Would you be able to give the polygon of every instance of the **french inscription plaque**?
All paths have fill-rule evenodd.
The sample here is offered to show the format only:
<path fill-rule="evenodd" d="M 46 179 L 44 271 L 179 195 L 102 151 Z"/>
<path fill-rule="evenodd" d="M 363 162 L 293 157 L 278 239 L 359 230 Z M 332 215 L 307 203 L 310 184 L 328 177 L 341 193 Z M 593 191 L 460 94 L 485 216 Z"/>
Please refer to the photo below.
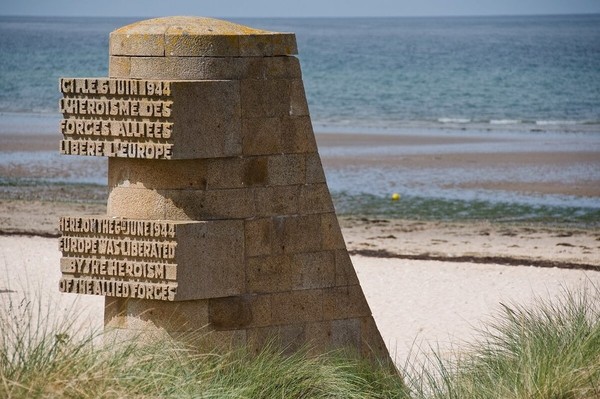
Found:
<path fill-rule="evenodd" d="M 221 135 L 227 145 L 227 137 L 240 131 L 240 126 L 234 122 L 239 110 L 235 81 L 182 81 L 97 78 L 61 78 L 59 85 L 63 97 L 60 101 L 60 112 L 64 115 L 59 127 L 64 137 L 60 144 L 60 154 L 162 160 L 192 158 L 207 155 L 221 156 L 234 155 L 228 148 L 215 148 L 202 142 L 213 135 Z M 219 106 L 223 109 L 219 113 L 214 112 Z M 227 103 L 227 108 L 221 106 Z"/>

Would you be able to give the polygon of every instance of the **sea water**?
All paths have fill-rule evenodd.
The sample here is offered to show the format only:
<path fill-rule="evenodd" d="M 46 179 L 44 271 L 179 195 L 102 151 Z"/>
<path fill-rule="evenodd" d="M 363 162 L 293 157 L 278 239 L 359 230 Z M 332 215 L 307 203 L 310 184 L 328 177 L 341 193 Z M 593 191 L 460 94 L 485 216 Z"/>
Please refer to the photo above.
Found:
<path fill-rule="evenodd" d="M 304 82 L 313 124 L 317 132 L 383 132 L 391 134 L 408 129 L 414 133 L 429 131 L 462 132 L 481 134 L 558 135 L 560 141 L 577 133 L 577 145 L 596 151 L 600 143 L 600 15 L 570 15 L 563 16 L 468 17 L 434 18 L 335 18 L 237 19 L 233 21 L 255 27 L 296 33 Z M 57 134 L 58 78 L 62 76 L 107 76 L 108 36 L 112 30 L 136 20 L 121 18 L 76 18 L 0 17 L 0 139 L 3 132 Z M 564 210 L 570 206 L 596 216 L 600 205 L 598 199 L 551 196 L 498 196 L 498 192 L 433 190 L 420 197 L 421 202 L 433 201 L 464 202 L 466 213 L 476 203 L 555 208 Z M 386 188 L 359 191 L 361 179 L 372 183 L 372 176 L 359 173 L 352 180 L 336 172 L 328 173 L 328 179 L 340 210 L 352 212 L 353 202 L 341 198 L 361 198 L 372 207 L 371 196 L 383 200 Z M 79 173 L 67 175 L 66 183 L 105 183 L 105 171 L 100 168 L 91 176 Z M 411 173 L 383 175 L 404 181 L 410 186 Z M 16 161 L 5 153 L 0 160 L 0 165 Z M 600 171 L 594 169 L 583 172 L 597 179 Z M 384 207 L 379 212 L 399 212 L 397 208 Z M 575 171 L 565 171 L 565 180 Z M 45 154 L 55 162 L 57 155 Z M 420 174 L 413 179 L 428 179 Z M 432 181 L 441 177 L 429 176 Z"/>
<path fill-rule="evenodd" d="M 411 126 L 482 125 L 509 127 L 525 125 L 525 129 L 544 129 L 558 125 L 563 129 L 600 130 L 600 15 L 579 16 L 410 18 L 355 18 L 239 19 L 235 21 L 256 27 L 296 33 L 305 86 L 313 122 L 317 126 L 340 128 L 402 128 Z M 66 18 L 0 17 L 0 113 L 55 113 L 59 96 L 57 82 L 60 76 L 107 76 L 108 36 L 111 31 L 135 20 L 120 18 Z"/>

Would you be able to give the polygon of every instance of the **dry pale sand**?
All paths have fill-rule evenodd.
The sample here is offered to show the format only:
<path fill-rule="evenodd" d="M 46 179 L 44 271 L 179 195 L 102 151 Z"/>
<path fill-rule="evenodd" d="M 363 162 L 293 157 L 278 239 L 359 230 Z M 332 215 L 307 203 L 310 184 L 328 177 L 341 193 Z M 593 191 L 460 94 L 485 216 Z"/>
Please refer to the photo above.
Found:
<path fill-rule="evenodd" d="M 527 306 L 535 303 L 535 298 L 556 299 L 567 289 L 576 290 L 593 285 L 600 287 L 600 271 L 591 271 L 504 265 L 394 259 L 379 259 L 355 256 L 353 261 L 366 296 L 380 331 L 390 351 L 400 367 L 409 357 L 422 359 L 422 354 L 430 353 L 432 348 L 449 357 L 452 351 L 464 350 L 465 343 L 477 337 L 477 329 L 500 310 L 500 304 L 517 304 Z"/>
<path fill-rule="evenodd" d="M 522 266 L 510 266 L 493 263 L 478 263 L 458 261 L 450 256 L 445 260 L 422 260 L 402 259 L 399 253 L 386 252 L 384 257 L 369 257 L 358 254 L 360 245 L 348 241 L 349 248 L 356 253 L 352 258 L 364 291 L 382 335 L 398 364 L 402 365 L 410 355 L 421 351 L 428 352 L 430 347 L 437 347 L 446 354 L 453 343 L 460 350 L 462 342 L 473 337 L 478 326 L 503 303 L 531 304 L 535 296 L 556 297 L 565 287 L 577 289 L 589 283 L 600 287 L 600 260 L 597 254 L 586 259 L 588 265 L 597 265 L 599 271 L 574 269 Z M 78 313 L 78 325 L 98 329 L 102 329 L 103 297 L 60 294 L 58 288 L 60 254 L 56 238 L 16 235 L 0 235 L 0 304 L 3 308 L 42 299 L 42 316 L 49 314 L 52 319 Z M 372 242 L 373 227 L 359 231 L 359 226 L 344 229 L 347 239 Z M 460 248 L 453 248 L 456 254 L 460 253 Z M 386 240 L 376 240 L 381 246 Z M 342 221 L 342 225 L 347 225 L 349 221 Z M 483 261 L 474 256 L 475 261 Z"/>

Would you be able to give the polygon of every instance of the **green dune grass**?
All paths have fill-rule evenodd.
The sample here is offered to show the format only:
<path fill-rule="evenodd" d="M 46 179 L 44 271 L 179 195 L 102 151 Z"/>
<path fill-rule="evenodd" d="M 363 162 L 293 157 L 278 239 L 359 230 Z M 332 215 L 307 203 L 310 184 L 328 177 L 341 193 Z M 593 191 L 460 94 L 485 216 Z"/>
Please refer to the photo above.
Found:
<path fill-rule="evenodd" d="M 386 366 L 361 360 L 342 351 L 313 356 L 306 350 L 289 355 L 270 346 L 255 355 L 243 348 L 227 351 L 200 351 L 180 342 L 164 341 L 139 345 L 140 340 L 114 345 L 103 344 L 102 334 L 78 334 L 68 317 L 58 322 L 42 317 L 32 318 L 31 304 L 10 305 L 0 318 L 0 397 L 5 398 L 122 398 L 187 398 L 520 398 L 574 399 L 600 398 L 600 287 L 573 292 L 566 291 L 563 297 L 553 302 L 540 300 L 534 306 L 502 305 L 498 313 L 492 316 L 479 341 L 463 346 L 452 360 L 443 359 L 438 355 L 431 356 L 426 367 L 408 363 L 398 374 Z"/>

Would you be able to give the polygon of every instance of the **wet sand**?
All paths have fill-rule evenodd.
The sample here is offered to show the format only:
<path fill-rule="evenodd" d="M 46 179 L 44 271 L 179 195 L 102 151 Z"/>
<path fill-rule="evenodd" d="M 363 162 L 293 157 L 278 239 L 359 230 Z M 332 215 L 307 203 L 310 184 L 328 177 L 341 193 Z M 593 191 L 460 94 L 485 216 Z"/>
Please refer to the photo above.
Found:
<path fill-rule="evenodd" d="M 525 134 L 510 132 L 440 132 L 421 135 L 407 134 L 388 135 L 346 134 L 320 134 L 317 138 L 325 169 L 331 173 L 335 171 L 354 170 L 358 168 L 383 170 L 376 176 L 381 179 L 397 182 L 396 187 L 412 192 L 420 187 L 419 182 L 427 184 L 422 177 L 431 176 L 430 182 L 439 186 L 437 191 L 452 190 L 472 191 L 485 190 L 490 193 L 512 192 L 528 194 L 565 195 L 600 199 L 600 134 L 566 134 L 560 135 L 553 133 Z"/>
<path fill-rule="evenodd" d="M 402 132 L 387 135 L 379 134 L 339 134 L 325 133 L 316 135 L 324 167 L 328 176 L 331 190 L 353 192 L 365 191 L 377 195 L 387 195 L 393 189 L 410 194 L 420 192 L 437 196 L 449 195 L 467 198 L 475 193 L 483 198 L 492 198 L 497 194 L 510 198 L 511 194 L 555 196 L 570 196 L 586 200 L 588 204 L 592 198 L 600 208 L 600 134 L 553 133 L 475 132 L 441 131 L 420 133 Z M 58 155 L 59 134 L 10 133 L 4 131 L 0 136 L 0 178 L 74 182 L 103 184 L 106 180 L 106 160 L 92 157 L 62 157 Z"/>

